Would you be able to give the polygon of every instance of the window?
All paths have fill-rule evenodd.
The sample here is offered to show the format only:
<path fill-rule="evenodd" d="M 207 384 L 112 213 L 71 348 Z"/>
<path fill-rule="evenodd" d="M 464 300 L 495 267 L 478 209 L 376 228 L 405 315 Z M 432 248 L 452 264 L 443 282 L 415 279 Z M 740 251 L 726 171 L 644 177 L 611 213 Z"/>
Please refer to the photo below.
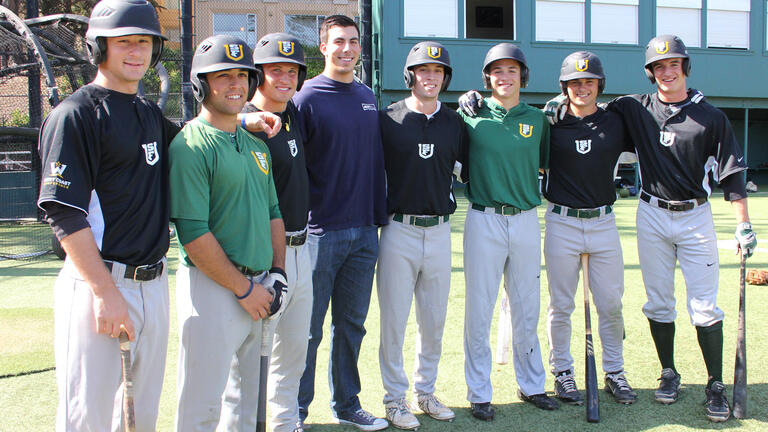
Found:
<path fill-rule="evenodd" d="M 701 47 L 701 0 L 657 0 L 657 18 L 656 35 L 671 34 L 679 36 L 688 47 Z"/>
<path fill-rule="evenodd" d="M 536 40 L 543 41 L 570 42 L 585 42 L 585 21 L 584 0 L 536 0 L 535 12 Z"/>
<path fill-rule="evenodd" d="M 435 37 L 458 38 L 458 5 L 456 0 L 404 0 L 405 37 Z"/>
<path fill-rule="evenodd" d="M 708 0 L 707 5 L 707 47 L 735 48 L 745 49 L 749 48 L 749 26 L 750 4 L 750 0 Z"/>
<path fill-rule="evenodd" d="M 284 31 L 298 38 L 301 43 L 306 46 L 319 46 L 319 30 L 322 23 L 326 16 L 322 15 L 284 15 Z"/>
<path fill-rule="evenodd" d="M 591 42 L 596 43 L 627 44 L 637 45 L 638 41 L 638 4 L 639 0 L 592 0 L 591 5 Z"/>
<path fill-rule="evenodd" d="M 502 39 L 512 40 L 516 39 L 515 30 L 515 2 L 510 0 L 466 0 L 466 38 L 473 38 Z"/>
<path fill-rule="evenodd" d="M 213 13 L 213 34 L 221 34 L 235 36 L 244 40 L 250 47 L 254 47 L 257 40 L 256 25 L 256 14 L 239 14 Z"/>

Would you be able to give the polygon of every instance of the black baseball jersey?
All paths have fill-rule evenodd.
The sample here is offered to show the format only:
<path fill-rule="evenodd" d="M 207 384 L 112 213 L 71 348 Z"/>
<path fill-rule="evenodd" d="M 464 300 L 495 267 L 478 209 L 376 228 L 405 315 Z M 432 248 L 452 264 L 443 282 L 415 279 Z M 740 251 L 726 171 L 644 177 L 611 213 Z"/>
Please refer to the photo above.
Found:
<path fill-rule="evenodd" d="M 456 208 L 456 204 L 452 189 L 452 173 L 456 160 L 465 164 L 467 136 L 464 123 L 457 113 L 443 105 L 439 109 L 430 119 L 423 114 L 412 110 L 406 106 L 405 99 L 391 105 L 380 113 L 380 125 L 382 136 L 387 182 L 387 208 L 389 214 L 398 213 L 424 215 L 441 215 L 452 214 Z"/>
<path fill-rule="evenodd" d="M 708 181 L 708 172 L 712 169 L 715 179 L 719 181 L 733 174 L 746 170 L 747 166 L 729 121 L 724 113 L 704 100 L 702 96 L 689 90 L 689 97 L 682 102 L 671 104 L 660 101 L 657 93 L 645 95 L 634 95 L 617 98 L 609 104 L 608 109 L 621 114 L 630 137 L 634 144 L 639 161 L 640 177 L 643 189 L 653 195 L 666 200 L 685 200 L 708 197 L 711 191 Z"/>
<path fill-rule="evenodd" d="M 615 170 L 620 153 L 635 151 L 626 136 L 623 122 L 618 114 L 599 108 L 596 112 L 583 118 L 568 115 L 550 129 L 550 143 L 549 166 L 545 185 L 544 196 L 551 202 L 574 208 L 595 208 L 614 203 L 616 196 L 614 181 Z"/>
<path fill-rule="evenodd" d="M 303 230 L 307 226 L 309 207 L 309 181 L 306 166 L 304 143 L 305 138 L 302 122 L 298 120 L 298 112 L 291 100 L 283 113 L 275 113 L 281 116 L 282 128 L 271 140 L 263 133 L 254 134 L 266 143 L 269 148 L 272 158 L 274 180 L 280 208 L 286 231 L 290 232 Z M 247 103 L 242 112 L 256 112 L 261 111 L 251 103 Z"/>
<path fill-rule="evenodd" d="M 156 104 L 134 94 L 119 93 L 90 83 L 76 91 L 52 111 L 42 124 L 39 147 L 42 163 L 42 181 L 38 205 L 44 206 L 45 202 L 56 202 L 84 212 L 103 258 L 132 265 L 140 265 L 158 262 L 166 254 L 169 244 L 169 193 L 167 147 L 179 128 L 165 119 Z"/>

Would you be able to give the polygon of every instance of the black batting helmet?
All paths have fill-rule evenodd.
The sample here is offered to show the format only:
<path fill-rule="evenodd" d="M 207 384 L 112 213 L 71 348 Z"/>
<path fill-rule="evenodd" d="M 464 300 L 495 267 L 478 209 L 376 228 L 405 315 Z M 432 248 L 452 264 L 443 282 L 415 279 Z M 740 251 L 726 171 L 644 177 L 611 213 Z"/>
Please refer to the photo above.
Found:
<path fill-rule="evenodd" d="M 529 75 L 529 71 L 523 51 L 517 46 L 513 44 L 504 42 L 493 46 L 487 53 L 484 61 L 482 73 L 483 77 L 483 81 L 486 88 L 491 88 L 489 70 L 491 63 L 503 59 L 511 59 L 517 61 L 521 67 L 521 80 L 520 87 L 523 88 L 527 86 Z"/>
<path fill-rule="evenodd" d="M 444 78 L 441 88 L 441 92 L 447 89 L 452 77 L 452 69 L 450 65 L 450 57 L 447 49 L 440 43 L 428 41 L 418 43 L 411 48 L 407 57 L 403 72 L 405 83 L 409 89 L 413 86 L 415 79 L 412 69 L 416 66 L 420 65 L 433 63 L 442 65 L 444 68 Z"/>
<path fill-rule="evenodd" d="M 96 65 L 102 63 L 106 58 L 106 42 L 103 38 L 132 35 L 149 35 L 153 37 L 153 47 L 150 67 L 154 66 L 160 58 L 163 48 L 163 43 L 167 38 L 163 36 L 157 14 L 153 6 L 145 0 L 102 0 L 95 5 L 90 16 L 88 28 L 86 32 L 86 39 L 91 62 Z"/>
<path fill-rule="evenodd" d="M 645 72 L 651 83 L 656 83 L 651 66 L 655 62 L 663 59 L 676 58 L 683 58 L 682 68 L 685 75 L 688 76 L 691 68 L 689 55 L 686 47 L 682 40 L 678 37 L 673 35 L 661 35 L 651 39 L 646 47 L 645 60 Z"/>
<path fill-rule="evenodd" d="M 296 91 L 300 90 L 306 77 L 307 71 L 303 48 L 299 40 L 295 37 L 286 33 L 272 33 L 264 36 L 257 42 L 253 52 L 253 60 L 259 79 L 259 83 L 263 83 L 263 64 L 276 63 L 280 63 L 284 62 L 297 64 L 299 68 L 298 81 Z"/>
<path fill-rule="evenodd" d="M 559 80 L 563 94 L 567 94 L 567 81 L 583 78 L 589 78 L 598 79 L 598 92 L 602 93 L 605 86 L 605 77 L 602 65 L 598 56 L 591 52 L 587 51 L 578 51 L 568 55 L 564 60 L 562 64 Z"/>
<path fill-rule="evenodd" d="M 193 57 L 190 74 L 190 79 L 195 97 L 198 102 L 202 102 L 210 91 L 207 80 L 204 75 L 208 73 L 237 68 L 249 70 L 249 86 L 247 100 L 251 99 L 260 83 L 257 76 L 255 68 L 251 61 L 252 55 L 250 49 L 244 41 L 236 37 L 227 35 L 214 35 L 202 41 L 198 46 Z"/>

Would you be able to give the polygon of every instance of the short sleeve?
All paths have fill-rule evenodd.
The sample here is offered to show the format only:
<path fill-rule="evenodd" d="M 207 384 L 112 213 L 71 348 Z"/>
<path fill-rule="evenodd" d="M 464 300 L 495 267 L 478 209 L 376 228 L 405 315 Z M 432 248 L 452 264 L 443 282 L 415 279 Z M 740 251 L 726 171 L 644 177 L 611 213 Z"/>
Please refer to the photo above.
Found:
<path fill-rule="evenodd" d="M 170 214 L 171 220 L 184 219 L 203 221 L 208 221 L 210 192 L 209 186 L 211 173 L 208 167 L 206 154 L 202 146 L 190 145 L 190 139 L 194 132 L 187 124 L 172 142 L 169 149 L 170 171 Z"/>

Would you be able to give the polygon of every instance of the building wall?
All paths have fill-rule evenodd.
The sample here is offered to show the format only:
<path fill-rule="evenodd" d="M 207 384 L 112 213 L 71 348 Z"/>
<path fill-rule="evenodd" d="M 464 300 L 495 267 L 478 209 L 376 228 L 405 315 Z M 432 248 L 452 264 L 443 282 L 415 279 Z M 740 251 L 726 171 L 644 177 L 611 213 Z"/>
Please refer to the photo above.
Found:
<path fill-rule="evenodd" d="M 627 33 L 637 41 L 623 44 L 590 42 L 599 36 L 605 37 L 590 26 L 593 11 L 602 24 L 611 16 L 599 15 L 606 0 L 501 1 L 497 0 L 373 0 L 374 88 L 383 107 L 410 94 L 402 79 L 402 68 L 410 47 L 422 40 L 437 40 L 446 46 L 452 58 L 453 76 L 449 91 L 440 96 L 445 102 L 454 102 L 460 94 L 470 89 L 482 89 L 481 67 L 487 50 L 501 40 L 516 43 L 525 53 L 531 74 L 529 85 L 522 93 L 522 99 L 531 104 L 542 104 L 560 91 L 558 77 L 562 59 L 572 51 L 585 50 L 593 51 L 602 59 L 607 78 L 604 101 L 623 94 L 652 92 L 656 89 L 645 76 L 643 67 L 646 42 L 656 35 L 657 28 L 665 25 L 664 16 L 657 16 L 657 6 L 684 6 L 697 3 L 705 5 L 699 14 L 698 30 L 690 25 L 680 25 L 679 32 L 700 35 L 700 45 L 705 46 L 718 29 L 709 25 L 715 14 L 705 6 L 730 8 L 737 3 L 748 6 L 749 32 L 742 26 L 729 26 L 726 30 L 743 31 L 748 45 L 747 49 L 688 47 L 693 70 L 687 84 L 702 91 L 711 103 L 726 110 L 734 125 L 735 134 L 747 151 L 749 166 L 755 168 L 768 161 L 768 86 L 764 83 L 768 72 L 768 36 L 766 32 L 766 0 L 752 0 L 733 3 L 729 0 L 614 0 L 614 3 L 636 3 L 636 29 Z M 571 42 L 536 40 L 553 27 L 537 25 L 537 4 L 555 11 L 581 5 L 582 21 L 564 13 L 565 20 L 556 24 L 581 35 L 581 41 Z M 511 23 L 513 38 L 492 38 L 476 25 L 478 7 L 504 7 L 503 13 L 491 14 L 485 21 L 503 21 L 507 34 Z M 409 32 L 433 32 L 441 37 L 408 36 Z M 749 173 L 768 181 L 768 170 L 756 170 Z M 620 27 L 618 38 L 627 36 L 626 30 Z M 667 21 L 667 27 L 677 29 L 677 23 Z"/>

